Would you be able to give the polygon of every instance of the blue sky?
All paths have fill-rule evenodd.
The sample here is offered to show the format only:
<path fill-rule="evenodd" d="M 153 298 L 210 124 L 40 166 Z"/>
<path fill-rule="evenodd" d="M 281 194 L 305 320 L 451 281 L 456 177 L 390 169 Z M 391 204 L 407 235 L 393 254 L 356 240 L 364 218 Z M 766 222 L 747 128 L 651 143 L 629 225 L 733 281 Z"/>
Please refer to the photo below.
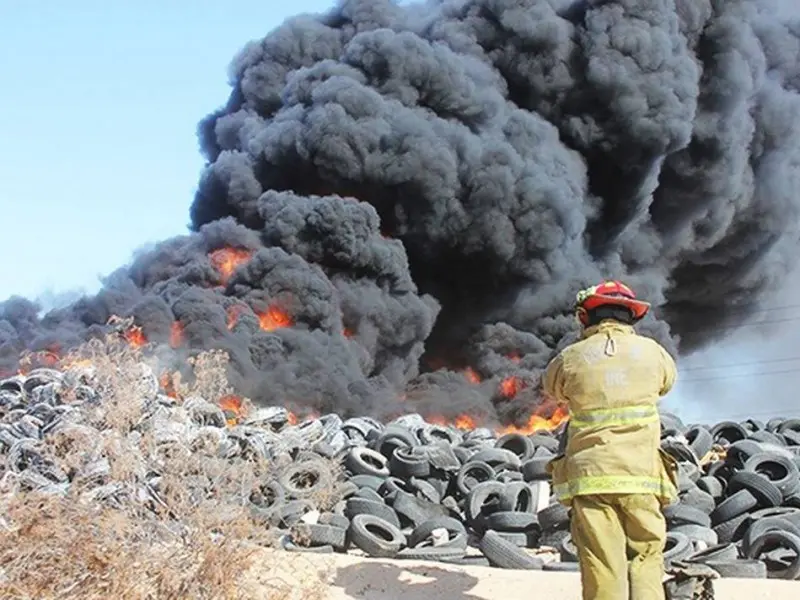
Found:
<path fill-rule="evenodd" d="M 260 38 L 289 16 L 304 12 L 321 12 L 334 5 L 334 0 L 299 0 L 289 3 L 250 0 L 173 2 L 105 0 L 0 0 L 0 87 L 3 101 L 0 116 L 0 207 L 4 220 L 0 241 L 0 301 L 15 293 L 33 298 L 46 291 L 97 290 L 100 277 L 127 263 L 136 247 L 187 231 L 188 211 L 203 163 L 196 137 L 196 123 L 228 97 L 227 66 L 237 51 L 249 40 Z"/>

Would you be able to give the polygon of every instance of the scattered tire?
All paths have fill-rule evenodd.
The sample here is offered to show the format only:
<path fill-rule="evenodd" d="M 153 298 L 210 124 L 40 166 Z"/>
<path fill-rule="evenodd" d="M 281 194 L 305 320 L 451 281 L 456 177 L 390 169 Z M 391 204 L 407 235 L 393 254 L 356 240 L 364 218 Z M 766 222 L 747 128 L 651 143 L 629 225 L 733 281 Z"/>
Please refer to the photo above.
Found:
<path fill-rule="evenodd" d="M 378 452 L 365 447 L 354 447 L 348 452 L 345 462 L 345 466 L 349 471 L 355 475 L 367 475 L 384 478 L 390 475 L 387 459 L 383 455 Z"/>
<path fill-rule="evenodd" d="M 763 561 L 747 559 L 727 560 L 726 561 L 710 560 L 702 563 L 713 569 L 723 578 L 762 579 L 767 578 L 767 570 L 766 565 Z"/>
<path fill-rule="evenodd" d="M 540 558 L 531 556 L 524 550 L 505 540 L 496 532 L 489 531 L 481 538 L 479 545 L 480 549 L 492 565 L 498 567 L 506 569 L 539 570 L 543 569 L 544 561 Z"/>
<path fill-rule="evenodd" d="M 682 533 L 672 531 L 667 533 L 664 551 L 663 555 L 665 564 L 669 564 L 676 561 L 682 561 L 692 555 L 693 551 L 693 547 L 690 539 Z"/>
<path fill-rule="evenodd" d="M 543 531 L 548 531 L 563 528 L 569 524 L 569 512 L 566 506 L 558 503 L 551 505 L 540 511 L 537 515 L 540 525 Z"/>
<path fill-rule="evenodd" d="M 371 514 L 359 514 L 352 519 L 349 530 L 350 541 L 370 557 L 385 558 L 394 558 L 406 543 L 405 537 L 398 527 L 391 523 Z"/>
<path fill-rule="evenodd" d="M 756 538 L 750 546 L 746 555 L 749 559 L 757 559 L 767 552 L 779 549 L 788 550 L 793 556 L 784 567 L 780 562 L 778 567 L 769 568 L 778 561 L 765 562 L 768 577 L 777 579 L 794 580 L 800 578 L 800 536 L 786 531 L 771 530 Z"/>

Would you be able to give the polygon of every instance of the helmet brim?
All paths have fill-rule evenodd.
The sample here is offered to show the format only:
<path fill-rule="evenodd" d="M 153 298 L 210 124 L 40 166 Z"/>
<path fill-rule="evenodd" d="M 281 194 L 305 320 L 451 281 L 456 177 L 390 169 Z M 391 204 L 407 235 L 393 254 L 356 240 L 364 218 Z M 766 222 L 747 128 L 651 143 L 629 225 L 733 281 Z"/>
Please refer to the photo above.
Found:
<path fill-rule="evenodd" d="M 595 294 L 586 299 L 581 306 L 587 310 L 592 310 L 601 306 L 608 305 L 612 305 L 624 307 L 630 310 L 636 320 L 640 319 L 645 316 L 651 307 L 650 303 L 621 296 L 611 296 L 600 294 Z"/>

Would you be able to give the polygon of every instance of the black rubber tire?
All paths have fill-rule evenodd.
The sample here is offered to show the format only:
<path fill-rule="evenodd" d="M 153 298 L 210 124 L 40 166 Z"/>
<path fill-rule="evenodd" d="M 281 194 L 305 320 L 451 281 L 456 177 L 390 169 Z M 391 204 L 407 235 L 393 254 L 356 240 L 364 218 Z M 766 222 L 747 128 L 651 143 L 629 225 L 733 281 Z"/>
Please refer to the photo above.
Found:
<path fill-rule="evenodd" d="M 524 481 L 528 482 L 535 481 L 544 481 L 550 479 L 550 476 L 547 472 L 547 465 L 551 462 L 553 457 L 535 457 L 528 460 L 521 467 Z"/>
<path fill-rule="evenodd" d="M 683 525 L 692 524 L 707 527 L 711 527 L 711 520 L 708 514 L 697 508 L 682 503 L 678 503 L 663 508 L 663 514 L 668 524 L 673 525 Z"/>
<path fill-rule="evenodd" d="M 741 540 L 748 526 L 748 513 L 743 514 L 714 526 L 713 530 L 717 533 L 719 543 L 726 543 L 737 542 Z"/>
<path fill-rule="evenodd" d="M 747 439 L 732 444 L 727 450 L 725 463 L 738 470 L 742 468 L 748 459 L 752 456 L 763 452 L 763 447 L 757 442 Z"/>
<path fill-rule="evenodd" d="M 545 532 L 543 531 L 539 538 L 539 547 L 550 547 L 557 551 L 565 537 L 571 536 L 567 526 L 562 528 Z"/>
<path fill-rule="evenodd" d="M 758 420 L 750 418 L 745 420 L 740 423 L 748 432 L 753 432 L 765 430 L 765 424 Z"/>
<path fill-rule="evenodd" d="M 354 475 L 369 475 L 384 478 L 390 476 L 388 462 L 384 456 L 377 451 L 364 447 L 353 447 L 349 451 L 345 458 L 345 468 Z"/>
<path fill-rule="evenodd" d="M 740 560 L 722 561 L 715 560 L 702 563 L 718 572 L 721 578 L 765 579 L 767 578 L 767 570 L 766 565 L 763 561 L 747 559 L 738 559 Z"/>
<path fill-rule="evenodd" d="M 383 481 L 383 482 L 376 492 L 384 499 L 384 501 L 391 504 L 398 492 L 403 492 L 413 494 L 415 490 L 407 481 L 396 477 L 390 477 Z"/>
<path fill-rule="evenodd" d="M 681 504 L 695 508 L 707 515 L 711 514 L 716 506 L 715 499 L 709 494 L 698 487 L 695 486 L 680 496 L 679 502 Z"/>
<path fill-rule="evenodd" d="M 739 552 L 737 546 L 732 543 L 725 543 L 709 547 L 693 554 L 685 560 L 687 562 L 704 564 L 709 561 L 720 561 L 725 562 L 739 559 Z"/>
<path fill-rule="evenodd" d="M 503 539 L 520 548 L 527 548 L 530 544 L 530 538 L 526 532 L 514 532 L 491 530 Z"/>
<path fill-rule="evenodd" d="M 408 546 L 414 548 L 426 541 L 435 529 L 443 529 L 447 530 L 450 541 L 444 545 L 449 547 L 454 545 L 465 548 L 467 544 L 466 529 L 462 523 L 455 518 L 447 517 L 439 517 L 426 521 L 414 529 L 412 533 L 408 535 Z"/>
<path fill-rule="evenodd" d="M 543 571 L 558 572 L 580 572 L 580 565 L 576 562 L 569 562 L 551 561 L 544 564 Z"/>
<path fill-rule="evenodd" d="M 398 553 L 395 558 L 409 560 L 419 560 L 443 562 L 447 562 L 458 561 L 464 557 L 466 553 L 466 547 L 463 548 L 454 546 L 426 546 L 420 547 L 405 548 Z"/>
<path fill-rule="evenodd" d="M 378 452 L 388 459 L 390 459 L 396 447 L 410 447 L 419 445 L 419 441 L 412 432 L 404 428 L 390 425 L 385 428 L 383 432 L 370 443 L 370 448 Z"/>
<path fill-rule="evenodd" d="M 559 448 L 559 443 L 558 439 L 550 435 L 538 434 L 531 434 L 529 437 L 535 449 L 543 448 L 553 453 L 557 453 Z"/>
<path fill-rule="evenodd" d="M 737 423 L 730 421 L 723 421 L 715 425 L 711 428 L 710 433 L 715 443 L 725 445 L 729 445 L 738 441 L 748 438 L 748 432 L 744 427 Z"/>
<path fill-rule="evenodd" d="M 383 497 L 379 493 L 374 490 L 370 488 L 359 488 L 355 494 L 350 497 L 360 498 L 373 501 L 374 502 L 383 503 L 384 501 Z"/>
<path fill-rule="evenodd" d="M 690 447 L 698 460 L 703 459 L 712 449 L 714 442 L 712 435 L 705 427 L 700 426 L 696 426 L 687 430 L 685 435 Z"/>
<path fill-rule="evenodd" d="M 523 550 L 504 539 L 497 532 L 489 531 L 481 538 L 479 544 L 480 550 L 493 566 L 508 569 L 533 570 L 541 570 L 544 564 L 541 558 L 531 556 Z"/>
<path fill-rule="evenodd" d="M 503 511 L 499 511 L 491 514 L 486 517 L 485 522 L 486 528 L 500 532 L 527 532 L 534 528 L 538 528 L 538 521 L 535 514 L 531 513 Z"/>
<path fill-rule="evenodd" d="M 270 521 L 273 526 L 279 529 L 289 528 L 298 522 L 305 514 L 314 510 L 315 506 L 306 500 L 291 500 L 273 510 L 270 516 Z"/>
<path fill-rule="evenodd" d="M 334 483 L 329 466 L 321 461 L 313 461 L 309 460 L 288 465 L 278 479 L 288 496 L 297 499 L 306 499 L 324 491 L 326 487 L 334 488 Z"/>
<path fill-rule="evenodd" d="M 749 559 L 756 559 L 769 550 L 780 548 L 790 550 L 794 556 L 790 563 L 783 568 L 769 570 L 770 564 L 766 564 L 768 571 L 767 577 L 774 579 L 795 580 L 800 578 L 800 536 L 794 534 L 786 531 L 773 530 L 765 533 L 754 540 L 750 546 L 746 555 Z"/>
<path fill-rule="evenodd" d="M 378 490 L 385 480 L 385 478 L 369 475 L 355 475 L 350 477 L 349 478 L 349 482 L 356 485 L 359 489 L 365 487 L 378 491 Z"/>
<path fill-rule="evenodd" d="M 510 471 L 506 470 L 501 472 L 496 475 L 496 480 L 502 483 L 507 483 L 524 482 L 524 477 L 521 472 L 514 471 Z"/>
<path fill-rule="evenodd" d="M 759 508 L 768 508 L 780 506 L 783 500 L 783 493 L 770 481 L 765 477 L 749 471 L 739 471 L 733 475 L 729 481 L 727 490 L 728 494 L 735 494 L 741 490 L 747 490 L 754 496 L 757 501 Z"/>
<path fill-rule="evenodd" d="M 322 513 L 317 522 L 322 525 L 328 525 L 346 530 L 350 527 L 350 520 L 343 515 L 332 513 Z"/>
<path fill-rule="evenodd" d="M 389 468 L 391 475 L 403 479 L 408 479 L 412 477 L 426 477 L 430 475 L 431 469 L 431 465 L 427 455 L 422 452 L 420 447 L 399 447 L 395 448 L 389 461 Z"/>
<path fill-rule="evenodd" d="M 754 541 L 768 532 L 776 530 L 792 534 L 796 536 L 800 536 L 800 528 L 796 527 L 793 523 L 780 517 L 765 517 L 754 519 L 751 517 L 749 526 L 743 536 L 741 543 L 742 553 L 747 557 Z M 755 558 L 753 555 L 748 557 Z"/>
<path fill-rule="evenodd" d="M 744 470 L 763 476 L 774 484 L 782 492 L 782 499 L 796 492 L 800 486 L 800 473 L 794 462 L 785 456 L 774 453 L 764 452 L 750 457 L 744 465 Z"/>
<path fill-rule="evenodd" d="M 783 434 L 788 431 L 792 431 L 800 433 L 800 419 L 796 418 L 790 418 L 781 422 L 778 426 L 776 430 L 777 433 Z"/>
<path fill-rule="evenodd" d="M 328 545 L 322 546 L 301 546 L 293 542 L 288 536 L 282 543 L 282 550 L 289 552 L 311 553 L 318 554 L 329 554 L 334 552 L 335 550 L 332 546 Z"/>
<path fill-rule="evenodd" d="M 509 433 L 500 437 L 495 444 L 496 448 L 504 449 L 512 452 L 523 462 L 532 457 L 535 450 L 534 444 L 530 438 L 524 435 L 517 433 Z"/>
<path fill-rule="evenodd" d="M 474 523 L 479 517 L 488 515 L 499 510 L 500 499 L 505 489 L 504 485 L 498 482 L 484 482 L 476 486 L 469 494 L 466 499 L 465 513 L 465 517 L 468 523 Z"/>
<path fill-rule="evenodd" d="M 418 431 L 418 438 L 423 445 L 433 445 L 439 443 L 445 443 L 452 446 L 460 441 L 460 434 L 452 428 L 438 425 L 429 425 Z"/>
<path fill-rule="evenodd" d="M 724 481 L 714 476 L 702 476 L 696 483 L 697 487 L 704 492 L 710 495 L 714 500 L 718 500 L 723 497 L 726 485 Z"/>
<path fill-rule="evenodd" d="M 683 525 L 678 525 L 670 530 L 682 534 L 689 538 L 693 542 L 702 542 L 708 547 L 719 545 L 719 541 L 717 533 L 712 528 L 694 524 L 685 524 Z"/>
<path fill-rule="evenodd" d="M 800 507 L 786 506 L 762 509 L 753 512 L 749 515 L 751 520 L 754 521 L 764 518 L 778 517 L 786 520 L 790 522 L 795 526 L 800 527 Z"/>
<path fill-rule="evenodd" d="M 489 464 L 495 471 L 508 470 L 519 470 L 521 467 L 521 462 L 519 457 L 511 451 L 497 448 L 488 448 L 478 452 L 470 459 L 474 462 L 483 462 Z"/>
<path fill-rule="evenodd" d="M 400 528 L 400 522 L 395 510 L 383 503 L 356 497 L 354 497 L 346 501 L 345 516 L 352 521 L 356 516 L 366 514 L 377 517 L 394 525 Z"/>
<path fill-rule="evenodd" d="M 292 541 L 297 544 L 299 539 L 310 542 L 306 545 L 313 547 L 326 546 L 331 546 L 338 551 L 345 551 L 347 544 L 347 530 L 330 525 L 320 524 L 310 524 L 300 523 L 295 526 L 296 530 L 297 540 L 293 532 Z"/>
<path fill-rule="evenodd" d="M 367 514 L 359 514 L 352 519 L 349 531 L 349 538 L 353 544 L 371 557 L 384 558 L 394 558 L 406 544 L 405 537 L 398 527 L 393 524 L 373 515 Z"/>
<path fill-rule="evenodd" d="M 782 447 L 786 445 L 784 438 L 782 436 L 775 433 L 762 430 L 751 434 L 748 439 L 764 444 L 767 444 Z"/>
<path fill-rule="evenodd" d="M 480 483 L 491 481 L 495 478 L 496 472 L 489 464 L 482 462 L 470 461 L 461 467 L 456 477 L 456 486 L 460 494 L 465 497 Z"/>
<path fill-rule="evenodd" d="M 559 550 L 560 560 L 565 563 L 577 563 L 579 559 L 578 556 L 578 550 L 572 539 L 571 535 L 567 535 L 561 542 L 558 549 Z"/>
<path fill-rule="evenodd" d="M 737 492 L 729 496 L 721 503 L 716 508 L 711 514 L 711 518 L 712 524 L 717 525 L 736 518 L 759 506 L 755 496 L 748 489 L 742 489 Z"/>
<path fill-rule="evenodd" d="M 434 504 L 418 498 L 410 494 L 400 492 L 396 496 L 393 502 L 392 507 L 396 513 L 403 527 L 407 526 L 416 527 L 431 519 L 444 516 L 447 516 L 447 509 L 440 505 Z"/>
<path fill-rule="evenodd" d="M 681 533 L 671 531 L 667 533 L 663 555 L 665 564 L 669 564 L 676 561 L 681 561 L 691 556 L 693 552 L 693 548 L 691 540 L 685 535 Z"/>
<path fill-rule="evenodd" d="M 523 482 L 515 482 L 507 484 L 501 495 L 499 509 L 503 511 L 528 512 L 535 513 L 537 498 L 538 495 L 530 486 Z"/>
<path fill-rule="evenodd" d="M 259 509 L 268 512 L 280 506 L 286 502 L 286 491 L 277 480 L 269 480 L 260 485 L 256 491 L 250 497 L 251 503 Z"/>
<path fill-rule="evenodd" d="M 540 525 L 543 531 L 551 531 L 561 529 L 569 525 L 569 511 L 567 507 L 559 503 L 555 503 L 545 508 L 537 513 L 537 517 Z"/>
<path fill-rule="evenodd" d="M 436 481 L 432 479 L 426 480 L 415 477 L 411 477 L 408 482 L 413 494 L 419 498 L 438 505 L 442 500 L 442 495 L 438 488 L 431 482 Z"/>

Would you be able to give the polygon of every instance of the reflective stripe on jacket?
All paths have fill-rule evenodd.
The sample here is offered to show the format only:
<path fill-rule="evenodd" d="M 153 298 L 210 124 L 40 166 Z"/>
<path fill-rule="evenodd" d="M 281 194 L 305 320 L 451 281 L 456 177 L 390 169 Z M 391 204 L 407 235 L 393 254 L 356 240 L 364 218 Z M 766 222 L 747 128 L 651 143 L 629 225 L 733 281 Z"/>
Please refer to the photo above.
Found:
<path fill-rule="evenodd" d="M 566 504 L 576 495 L 612 493 L 649 493 L 657 495 L 665 502 L 672 501 L 676 493 L 675 462 L 660 450 L 660 423 L 658 409 L 659 399 L 673 387 L 677 375 L 674 360 L 655 340 L 636 334 L 632 327 L 612 321 L 605 321 L 600 324 L 586 329 L 581 340 L 564 349 L 548 366 L 543 379 L 544 393 L 567 407 L 570 415 L 566 452 L 552 461 L 549 467 L 553 480 L 554 491 L 559 500 Z"/>

